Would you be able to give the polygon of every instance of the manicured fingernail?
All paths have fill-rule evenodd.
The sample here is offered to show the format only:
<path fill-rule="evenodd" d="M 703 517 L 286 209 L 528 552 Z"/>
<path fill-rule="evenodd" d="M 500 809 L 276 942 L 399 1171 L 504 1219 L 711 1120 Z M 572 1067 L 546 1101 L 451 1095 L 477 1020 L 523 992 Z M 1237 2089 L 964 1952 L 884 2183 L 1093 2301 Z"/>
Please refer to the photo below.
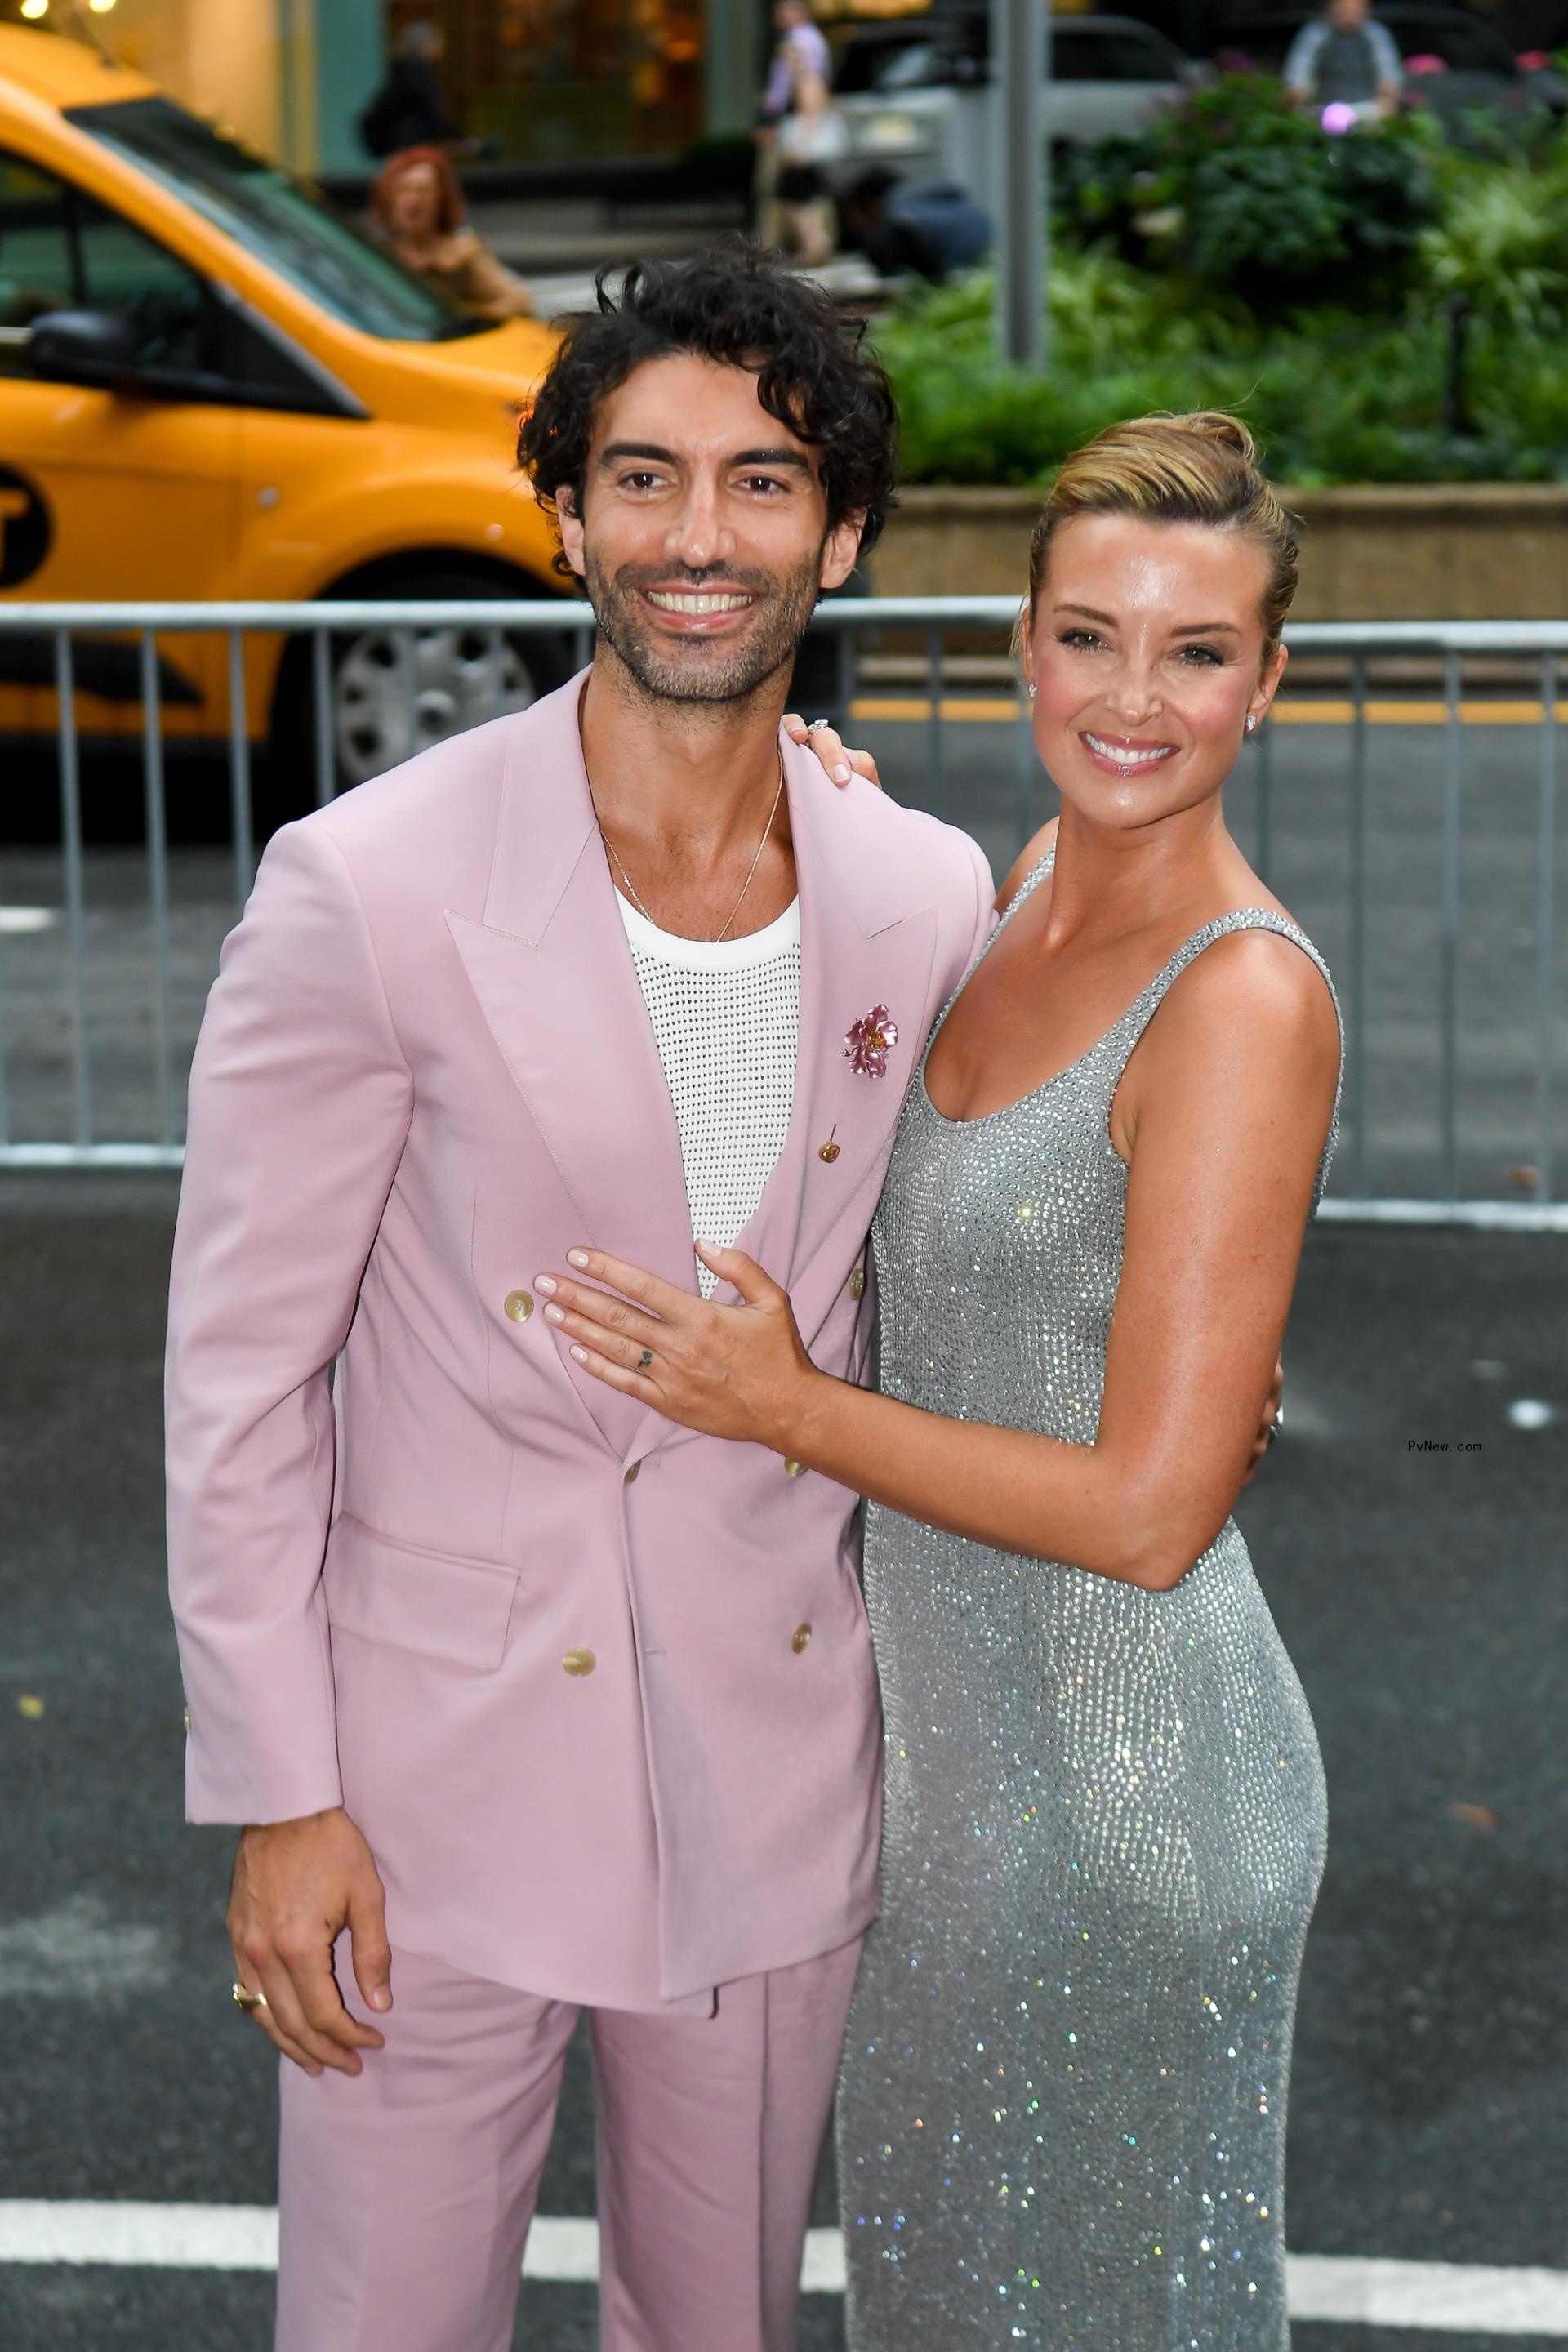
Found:
<path fill-rule="evenodd" d="M 545 1319 L 554 1325 L 562 1325 L 565 1319 L 563 1311 L 558 1305 L 547 1305 L 544 1310 Z"/>
<path fill-rule="evenodd" d="M 384 1986 L 377 1989 L 372 1995 L 372 2006 L 379 2011 L 385 2011 L 392 2007 L 392 1997 L 389 1990 Z"/>
<path fill-rule="evenodd" d="M 568 1262 L 579 1269 L 585 1269 L 589 1264 L 587 1253 L 582 1250 L 572 1250 L 567 1253 Z"/>
<path fill-rule="evenodd" d="M 535 1276 L 535 1289 L 547 1296 L 553 1296 L 558 1286 L 554 1279 L 547 1276 Z"/>
<path fill-rule="evenodd" d="M 579 1346 L 574 1345 L 570 1350 L 573 1359 L 581 1364 L 585 1364 L 587 1360 L 585 1350 Z"/>
<path fill-rule="evenodd" d="M 841 783 L 849 781 L 852 772 L 847 764 L 841 763 L 833 769 L 831 772 L 834 781 Z"/>

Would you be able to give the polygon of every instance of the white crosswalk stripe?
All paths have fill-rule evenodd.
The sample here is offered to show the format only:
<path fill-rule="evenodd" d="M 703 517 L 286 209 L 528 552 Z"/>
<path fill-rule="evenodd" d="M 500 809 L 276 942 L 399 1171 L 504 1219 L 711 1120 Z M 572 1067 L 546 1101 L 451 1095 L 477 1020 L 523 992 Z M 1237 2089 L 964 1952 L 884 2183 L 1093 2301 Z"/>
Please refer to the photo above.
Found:
<path fill-rule="evenodd" d="M 1414 2262 L 1347 2256 L 1293 2255 L 1289 2259 L 1289 2303 L 1293 2319 L 1568 2340 L 1568 2271 Z M 267 2271 L 278 2265 L 278 2217 L 274 2208 L 136 2202 L 0 2200 L 0 2263 Z M 593 2220 L 540 2216 L 533 2222 L 523 2268 L 525 2277 L 552 2283 L 592 2283 L 598 2275 L 598 2229 Z M 845 2276 L 843 2247 L 837 2230 L 818 2228 L 808 2233 L 802 2283 L 808 2293 L 842 2293 Z"/>

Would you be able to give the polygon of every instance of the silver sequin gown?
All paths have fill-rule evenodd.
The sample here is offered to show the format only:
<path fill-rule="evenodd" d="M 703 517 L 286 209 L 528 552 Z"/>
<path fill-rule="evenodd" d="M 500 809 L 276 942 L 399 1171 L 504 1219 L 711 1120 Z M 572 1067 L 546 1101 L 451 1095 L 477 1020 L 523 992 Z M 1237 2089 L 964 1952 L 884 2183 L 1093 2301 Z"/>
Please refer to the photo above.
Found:
<path fill-rule="evenodd" d="M 872 1507 L 866 1530 L 866 1591 L 884 1696 L 887 1789 L 881 1919 L 869 1937 L 848 2032 L 837 2126 L 854 2352 L 1278 2352 L 1288 2344 L 1282 2194 L 1286 2093 L 1299 1967 L 1324 1857 L 1327 1803 L 1314 1725 L 1233 1522 L 1171 1592 L 1149 1592 L 1077 1568 L 1005 1554 Z M 1089 1054 L 1022 1102 L 967 1124 L 948 1121 L 930 1104 L 922 1065 L 906 1107 L 874 1231 L 885 1391 L 936 1412 L 1088 1443 L 1094 1438 L 1121 1255 L 1125 1175 L 1107 1135 L 1108 1108 L 1131 1052 L 1173 978 L 1217 936 L 1263 927 L 1315 949 L 1271 910 L 1244 910 L 1198 931 Z"/>

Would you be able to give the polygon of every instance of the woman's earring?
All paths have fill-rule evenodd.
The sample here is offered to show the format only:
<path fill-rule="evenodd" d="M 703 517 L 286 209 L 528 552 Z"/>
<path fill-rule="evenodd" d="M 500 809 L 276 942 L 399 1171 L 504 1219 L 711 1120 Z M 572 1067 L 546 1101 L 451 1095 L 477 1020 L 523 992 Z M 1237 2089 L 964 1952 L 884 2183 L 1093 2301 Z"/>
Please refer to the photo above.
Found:
<path fill-rule="evenodd" d="M 1030 681 L 1027 686 L 1027 697 L 1032 702 L 1037 697 L 1037 686 L 1034 681 Z"/>
<path fill-rule="evenodd" d="M 1257 714 L 1249 714 L 1246 720 L 1246 731 L 1248 735 L 1255 731 L 1258 722 Z"/>

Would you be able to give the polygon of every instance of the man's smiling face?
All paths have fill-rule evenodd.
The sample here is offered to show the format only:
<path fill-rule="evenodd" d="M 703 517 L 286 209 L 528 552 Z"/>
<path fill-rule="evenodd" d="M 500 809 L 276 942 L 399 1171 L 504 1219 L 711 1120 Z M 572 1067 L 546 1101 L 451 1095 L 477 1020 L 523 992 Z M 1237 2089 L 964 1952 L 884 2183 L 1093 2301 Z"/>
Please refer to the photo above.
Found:
<path fill-rule="evenodd" d="M 822 590 L 840 585 L 853 568 L 860 537 L 858 517 L 830 525 L 815 448 L 763 409 L 752 373 L 681 352 L 644 362 L 602 402 L 595 422 L 579 512 L 563 497 L 559 509 L 564 553 L 584 583 L 604 636 L 642 689 L 659 699 L 721 704 L 744 699 L 791 662 Z"/>

